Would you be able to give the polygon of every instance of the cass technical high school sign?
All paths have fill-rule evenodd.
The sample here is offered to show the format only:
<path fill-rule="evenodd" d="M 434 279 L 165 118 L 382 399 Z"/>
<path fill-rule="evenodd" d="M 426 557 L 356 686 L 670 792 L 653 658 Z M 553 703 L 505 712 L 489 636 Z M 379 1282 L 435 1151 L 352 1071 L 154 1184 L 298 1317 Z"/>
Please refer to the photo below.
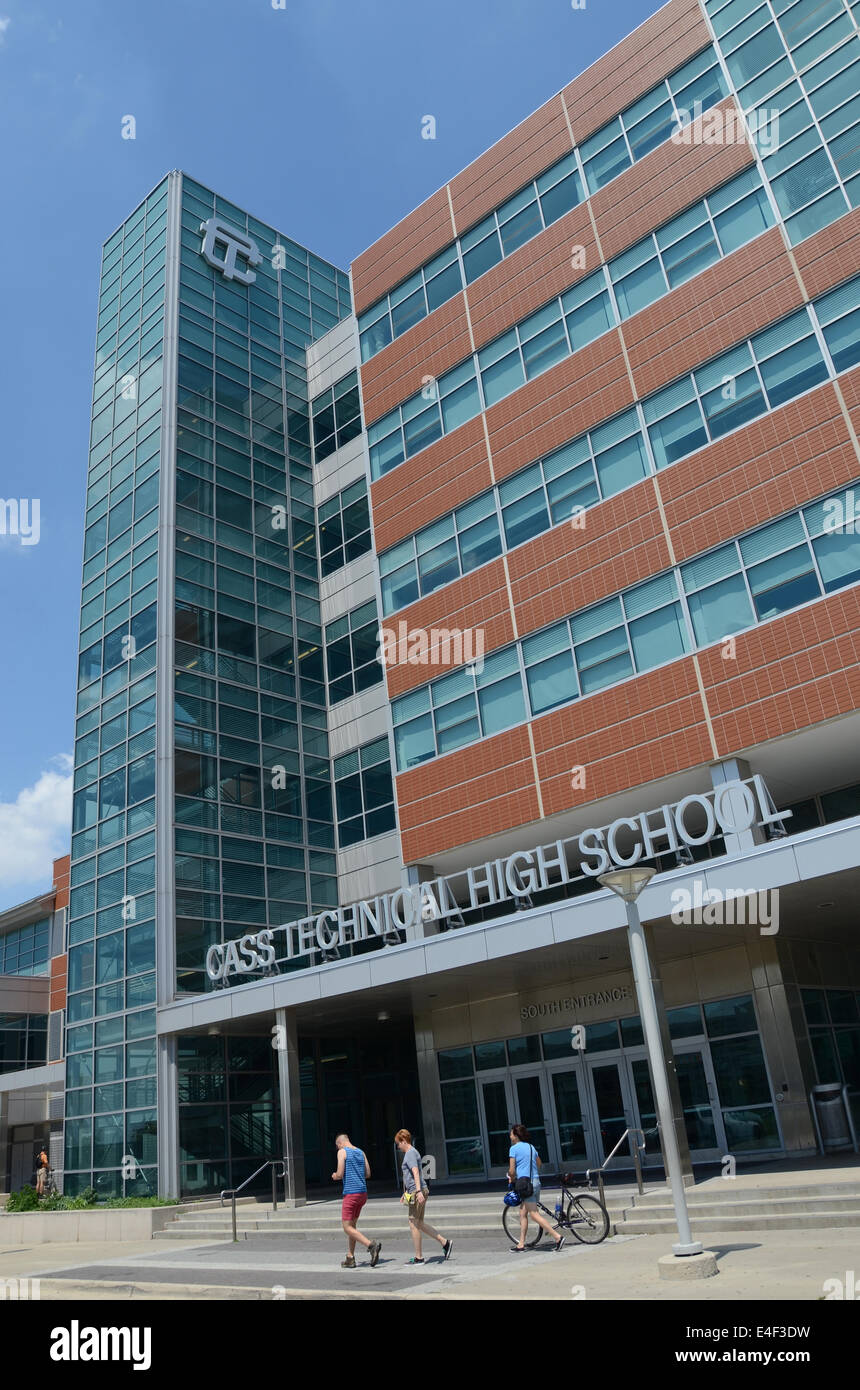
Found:
<path fill-rule="evenodd" d="M 607 826 L 589 829 L 574 837 L 513 854 L 462 871 L 313 915 L 209 947 L 204 964 L 213 982 L 272 968 L 278 960 L 288 960 L 378 937 L 400 940 L 400 933 L 419 922 L 438 921 L 509 900 L 529 899 L 532 894 L 578 879 L 595 878 L 613 867 L 628 867 L 644 859 L 702 845 L 721 834 L 738 834 L 753 827 L 780 823 L 792 813 L 777 811 L 760 775 L 735 780 L 706 793 L 687 796 L 677 803 L 615 820 Z M 566 846 L 570 846 L 582 872 L 571 872 Z"/>

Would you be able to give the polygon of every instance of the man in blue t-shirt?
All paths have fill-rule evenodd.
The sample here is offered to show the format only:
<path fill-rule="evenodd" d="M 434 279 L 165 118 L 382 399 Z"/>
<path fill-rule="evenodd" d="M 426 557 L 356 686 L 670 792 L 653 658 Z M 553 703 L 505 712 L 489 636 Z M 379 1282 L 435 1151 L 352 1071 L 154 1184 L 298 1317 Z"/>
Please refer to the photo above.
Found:
<path fill-rule="evenodd" d="M 347 1258 L 342 1262 L 342 1268 L 356 1268 L 354 1255 L 357 1240 L 369 1250 L 371 1267 L 377 1265 L 382 1243 L 371 1241 L 357 1229 L 357 1221 L 360 1213 L 367 1200 L 366 1179 L 370 1177 L 370 1166 L 363 1151 L 352 1145 L 348 1135 L 340 1133 L 335 1140 L 338 1153 L 337 1166 L 331 1180 L 343 1182 L 342 1224 L 348 1240 Z"/>

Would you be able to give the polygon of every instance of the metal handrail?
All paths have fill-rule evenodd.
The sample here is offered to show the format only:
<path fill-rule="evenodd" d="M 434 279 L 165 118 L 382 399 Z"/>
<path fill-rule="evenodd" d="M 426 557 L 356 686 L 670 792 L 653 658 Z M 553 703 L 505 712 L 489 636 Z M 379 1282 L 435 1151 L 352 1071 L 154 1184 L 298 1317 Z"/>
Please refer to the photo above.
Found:
<path fill-rule="evenodd" d="M 258 1169 L 236 1188 L 222 1190 L 220 1194 L 220 1204 L 223 1208 L 225 1197 L 231 1197 L 232 1219 L 232 1240 L 237 1243 L 237 1224 L 236 1203 L 237 1195 L 246 1187 L 267 1167 L 271 1167 L 272 1195 L 272 1203 L 273 1211 L 277 1212 L 278 1206 L 277 1201 L 276 1178 L 285 1178 L 285 1195 L 286 1195 L 287 1158 L 266 1159 Z M 276 1167 L 278 1163 L 282 1165 L 281 1172 L 276 1174 Z"/>
<path fill-rule="evenodd" d="M 605 1195 L 603 1177 L 603 1172 L 618 1151 L 625 1139 L 630 1138 L 630 1149 L 636 1173 L 638 1191 L 640 1195 L 644 1194 L 644 1189 L 639 1151 L 645 1149 L 645 1132 L 643 1128 L 627 1127 L 610 1153 L 599 1167 L 586 1169 L 586 1179 L 590 1185 L 592 1173 L 596 1173 L 601 1202 L 605 1207 Z M 634 1136 L 641 1136 L 641 1142 L 634 1142 Z"/>

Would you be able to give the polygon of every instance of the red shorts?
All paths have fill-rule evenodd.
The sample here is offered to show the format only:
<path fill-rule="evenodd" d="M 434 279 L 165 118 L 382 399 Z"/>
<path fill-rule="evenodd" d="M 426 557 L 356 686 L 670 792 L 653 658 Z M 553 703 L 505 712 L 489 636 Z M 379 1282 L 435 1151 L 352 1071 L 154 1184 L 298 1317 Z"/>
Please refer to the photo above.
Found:
<path fill-rule="evenodd" d="M 342 1201 L 342 1221 L 351 1224 L 355 1224 L 361 1211 L 367 1200 L 367 1192 L 345 1194 Z"/>

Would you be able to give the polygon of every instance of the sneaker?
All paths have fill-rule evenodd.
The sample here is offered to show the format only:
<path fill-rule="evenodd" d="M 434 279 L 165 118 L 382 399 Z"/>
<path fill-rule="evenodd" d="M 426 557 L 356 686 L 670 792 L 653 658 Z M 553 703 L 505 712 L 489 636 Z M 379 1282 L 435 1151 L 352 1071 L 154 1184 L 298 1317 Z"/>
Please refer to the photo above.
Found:
<path fill-rule="evenodd" d="M 525 1247 L 513 1246 L 515 1247 L 511 1247 L 511 1253 L 525 1253 Z"/>
<path fill-rule="evenodd" d="M 411 1265 L 423 1265 L 426 1261 L 422 1258 L 412 1257 L 407 1263 Z"/>
<path fill-rule="evenodd" d="M 353 1269 L 357 1267 L 354 1256 L 347 1256 L 341 1263 L 341 1267 L 347 1269 Z"/>
<path fill-rule="evenodd" d="M 559 1252 L 566 1243 L 566 1238 L 562 1235 L 556 1244 L 555 1244 L 554 1248 L 554 1252 Z"/>
<path fill-rule="evenodd" d="M 369 1248 L 370 1260 L 370 1264 L 372 1267 L 377 1265 L 381 1249 L 381 1242 L 373 1242 Z"/>
<path fill-rule="evenodd" d="M 451 1239 L 447 1239 L 443 1246 L 443 1260 L 447 1261 L 451 1253 L 453 1242 Z"/>

